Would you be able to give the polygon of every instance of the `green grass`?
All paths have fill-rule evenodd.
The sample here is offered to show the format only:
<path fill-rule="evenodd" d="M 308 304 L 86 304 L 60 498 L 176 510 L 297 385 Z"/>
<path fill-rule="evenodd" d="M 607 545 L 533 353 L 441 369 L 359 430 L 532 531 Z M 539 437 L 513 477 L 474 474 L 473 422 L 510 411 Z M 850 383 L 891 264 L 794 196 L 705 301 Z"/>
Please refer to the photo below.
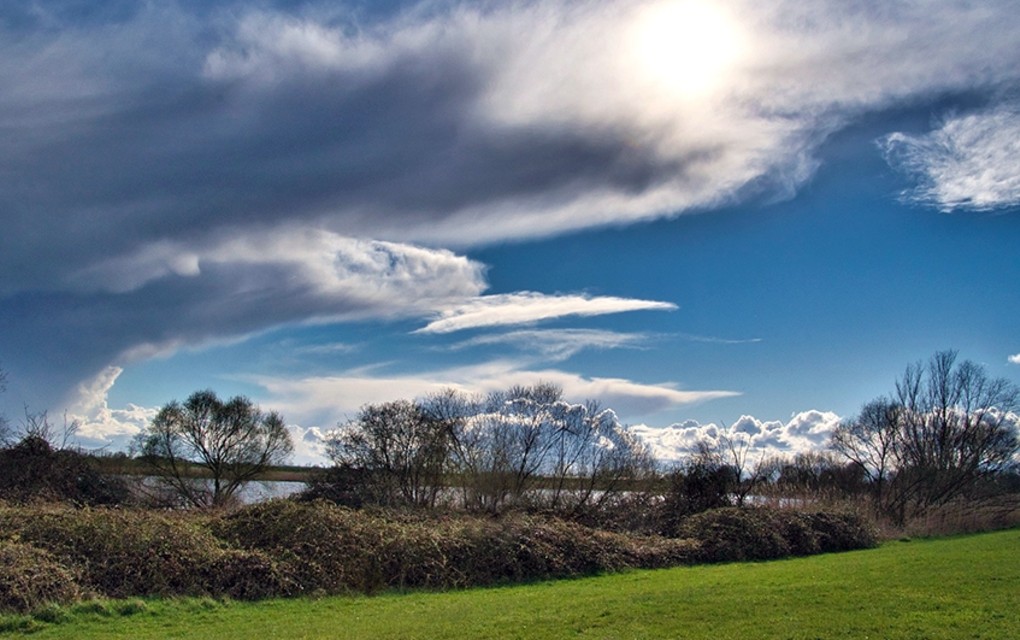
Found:
<path fill-rule="evenodd" d="M 42 618 L 0 617 L 0 628 L 17 637 L 19 624 L 33 631 L 31 638 L 178 638 L 182 639 L 357 638 L 649 638 L 1006 638 L 1020 638 L 1020 530 L 953 538 L 888 543 L 877 549 L 763 563 L 720 565 L 649 571 L 522 586 L 441 593 L 390 594 L 376 597 L 339 597 L 267 601 L 256 603 L 223 603 L 208 599 L 86 603 L 58 611 L 44 612 Z"/>

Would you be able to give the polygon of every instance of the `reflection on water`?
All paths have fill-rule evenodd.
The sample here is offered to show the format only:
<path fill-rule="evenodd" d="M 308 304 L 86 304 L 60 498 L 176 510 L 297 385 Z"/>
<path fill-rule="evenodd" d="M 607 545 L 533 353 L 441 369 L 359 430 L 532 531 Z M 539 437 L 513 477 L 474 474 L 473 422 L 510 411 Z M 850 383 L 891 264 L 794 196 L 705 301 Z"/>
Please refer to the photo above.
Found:
<path fill-rule="evenodd" d="M 276 498 L 288 497 L 305 489 L 306 483 L 298 481 L 252 481 L 241 487 L 235 496 L 244 504 L 253 504 Z M 141 480 L 139 489 L 142 495 L 158 491 L 159 479 L 154 476 L 144 476 Z M 211 492 L 211 481 L 202 479 L 191 479 L 190 483 L 205 483 Z"/>
<path fill-rule="evenodd" d="M 244 504 L 252 504 L 275 498 L 280 498 L 289 496 L 306 489 L 306 483 L 295 481 L 253 481 L 242 487 L 237 495 Z"/>

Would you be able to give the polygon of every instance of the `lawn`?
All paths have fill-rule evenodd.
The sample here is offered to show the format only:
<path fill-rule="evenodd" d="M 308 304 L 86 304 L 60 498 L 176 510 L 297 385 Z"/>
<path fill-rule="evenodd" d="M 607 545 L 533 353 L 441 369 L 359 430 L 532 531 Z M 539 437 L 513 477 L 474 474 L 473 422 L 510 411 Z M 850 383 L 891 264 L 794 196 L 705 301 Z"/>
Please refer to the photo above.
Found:
<path fill-rule="evenodd" d="M 941 539 L 890 542 L 876 549 L 762 563 L 716 565 L 629 573 L 530 585 L 440 593 L 397 593 L 371 597 L 343 597 L 222 603 L 212 600 L 161 600 L 89 603 L 68 609 L 47 611 L 40 617 L 60 622 L 31 621 L 32 639 L 67 638 L 151 638 L 268 640 L 278 638 L 701 638 L 1015 638 L 1020 637 L 1020 529 L 994 533 Z M 8 629 L 20 619 L 4 617 Z"/>

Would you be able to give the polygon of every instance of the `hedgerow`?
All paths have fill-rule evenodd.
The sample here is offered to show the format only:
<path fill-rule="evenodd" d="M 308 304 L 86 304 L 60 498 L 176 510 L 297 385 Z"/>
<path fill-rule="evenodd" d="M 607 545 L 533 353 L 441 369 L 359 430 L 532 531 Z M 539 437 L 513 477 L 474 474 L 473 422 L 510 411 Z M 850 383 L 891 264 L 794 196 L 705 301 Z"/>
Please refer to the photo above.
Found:
<path fill-rule="evenodd" d="M 755 560 L 871 546 L 875 537 L 857 516 L 833 513 L 806 514 L 766 509 L 719 509 L 686 518 L 676 538 L 608 532 L 547 516 L 517 513 L 494 518 L 461 514 L 414 514 L 352 509 L 325 502 L 301 503 L 279 499 L 218 515 L 189 512 L 49 506 L 0 506 L 0 610 L 31 611 L 49 603 L 66 604 L 88 596 L 125 597 L 191 595 L 248 599 L 305 594 L 370 593 L 388 589 L 422 588 L 445 589 L 585 575 L 634 568 L 652 568 L 731 560 Z"/>
<path fill-rule="evenodd" d="M 877 542 L 877 533 L 860 515 L 847 512 L 802 512 L 781 509 L 729 507 L 707 511 L 688 517 L 679 527 L 679 535 L 701 541 L 701 560 L 712 562 L 777 559 L 783 557 L 873 547 Z"/>

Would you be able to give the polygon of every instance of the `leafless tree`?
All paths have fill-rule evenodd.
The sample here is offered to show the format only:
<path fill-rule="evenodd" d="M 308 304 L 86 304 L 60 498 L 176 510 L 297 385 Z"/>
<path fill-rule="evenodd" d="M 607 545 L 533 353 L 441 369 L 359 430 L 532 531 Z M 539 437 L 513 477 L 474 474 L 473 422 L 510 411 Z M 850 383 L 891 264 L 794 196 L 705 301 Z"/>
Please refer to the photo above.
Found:
<path fill-rule="evenodd" d="M 857 467 L 865 476 L 876 500 L 881 500 L 886 494 L 886 486 L 898 463 L 898 450 L 904 413 L 902 405 L 884 396 L 866 404 L 858 415 L 843 421 L 834 430 L 830 445 L 835 452 Z"/>
<path fill-rule="evenodd" d="M 6 416 L 0 413 L 0 448 L 10 446 L 13 442 L 14 437 L 12 429 Z M 0 393 L 5 392 L 7 387 L 7 373 L 0 367 Z"/>
<path fill-rule="evenodd" d="M 137 449 L 163 483 L 172 489 L 183 502 L 194 507 L 219 507 L 229 504 L 240 488 L 271 466 L 285 462 L 294 448 L 281 416 L 275 412 L 264 413 L 246 397 L 238 396 L 223 403 L 211 390 L 195 392 L 182 404 L 175 400 L 162 408 L 148 428 L 139 435 Z"/>
<path fill-rule="evenodd" d="M 348 478 L 359 475 L 360 485 L 354 490 L 364 492 L 359 498 L 382 504 L 403 504 L 424 507 L 434 507 L 442 491 L 447 468 L 449 435 L 446 424 L 429 416 L 418 404 L 404 400 L 363 407 L 355 419 L 343 425 L 329 438 L 327 446 L 328 455 L 336 467 L 349 472 Z"/>
<path fill-rule="evenodd" d="M 540 383 L 531 387 L 515 387 L 479 398 L 448 390 L 420 401 L 427 412 L 446 425 L 449 432 L 451 465 L 461 492 L 463 506 L 469 509 L 496 512 L 509 506 L 526 504 L 551 508 L 571 516 L 596 508 L 620 490 L 624 483 L 652 465 L 645 448 L 620 425 L 614 413 L 592 401 L 576 404 L 564 401 L 560 387 Z"/>
<path fill-rule="evenodd" d="M 1018 388 L 1003 378 L 990 378 L 981 366 L 969 361 L 958 362 L 955 350 L 935 353 L 928 362 L 910 365 L 897 383 L 893 399 L 881 398 L 865 406 L 860 415 L 839 425 L 832 440 L 834 450 L 866 471 L 872 480 L 881 508 L 901 522 L 910 515 L 944 504 L 959 497 L 982 478 L 1002 471 L 1014 464 L 1019 450 L 1017 404 Z"/>

